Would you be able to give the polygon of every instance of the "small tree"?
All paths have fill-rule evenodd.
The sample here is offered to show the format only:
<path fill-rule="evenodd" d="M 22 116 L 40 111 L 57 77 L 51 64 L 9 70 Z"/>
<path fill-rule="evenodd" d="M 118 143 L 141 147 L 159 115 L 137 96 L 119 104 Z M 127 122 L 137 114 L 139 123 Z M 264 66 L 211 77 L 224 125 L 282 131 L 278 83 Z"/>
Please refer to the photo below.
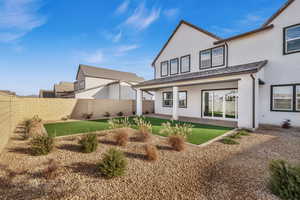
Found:
<path fill-rule="evenodd" d="M 50 153 L 54 148 L 54 138 L 53 138 L 49 136 L 37 136 L 32 139 L 30 145 L 31 143 L 31 148 L 33 155 L 37 155 L 35 156 L 42 155 L 46 155 Z"/>
<path fill-rule="evenodd" d="M 90 153 L 96 151 L 97 147 L 98 147 L 98 143 L 96 134 L 89 134 L 84 136 L 79 140 L 79 144 L 80 144 L 82 149 L 84 153 Z"/>
<path fill-rule="evenodd" d="M 114 148 L 110 148 L 105 154 L 103 159 L 98 165 L 99 170 L 103 176 L 108 177 L 106 178 L 111 178 L 124 175 L 126 170 L 127 164 L 127 162 L 123 153 L 120 151 Z"/>

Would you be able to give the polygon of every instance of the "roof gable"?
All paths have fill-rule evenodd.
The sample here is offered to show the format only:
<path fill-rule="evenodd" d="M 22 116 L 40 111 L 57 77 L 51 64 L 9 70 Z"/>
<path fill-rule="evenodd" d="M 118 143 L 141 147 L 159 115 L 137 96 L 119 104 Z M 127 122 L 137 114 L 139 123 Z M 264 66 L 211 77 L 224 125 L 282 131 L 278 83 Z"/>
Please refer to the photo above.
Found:
<path fill-rule="evenodd" d="M 164 45 L 155 58 L 152 63 L 152 67 L 154 65 L 157 60 L 163 52 L 170 42 L 175 35 L 178 31 L 179 29 L 183 24 L 188 26 L 189 27 L 194 29 L 216 40 L 221 40 L 221 38 L 201 28 L 187 22 L 183 20 L 182 19 L 175 29 Z"/>
<path fill-rule="evenodd" d="M 134 73 L 126 72 L 119 71 L 110 69 L 97 67 L 80 64 L 78 70 L 76 77 L 77 80 L 78 78 L 79 72 L 82 72 L 84 76 L 98 78 L 108 79 L 115 80 L 119 80 L 131 82 L 139 82 L 144 81 L 144 78 L 138 76 Z"/>

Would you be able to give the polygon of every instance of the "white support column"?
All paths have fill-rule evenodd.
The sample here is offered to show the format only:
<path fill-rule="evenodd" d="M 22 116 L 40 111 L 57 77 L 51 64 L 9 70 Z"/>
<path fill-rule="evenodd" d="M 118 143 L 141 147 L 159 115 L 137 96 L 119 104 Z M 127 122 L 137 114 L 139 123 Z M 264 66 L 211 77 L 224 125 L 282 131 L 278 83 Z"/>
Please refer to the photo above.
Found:
<path fill-rule="evenodd" d="M 172 118 L 174 120 L 178 120 L 178 106 L 179 102 L 178 99 L 179 101 L 178 91 L 178 87 L 173 87 L 173 103 Z"/>
<path fill-rule="evenodd" d="M 143 94 L 142 90 L 138 89 L 137 88 L 136 103 L 136 112 L 137 116 L 142 116 L 142 95 L 143 97 L 142 93 Z"/>

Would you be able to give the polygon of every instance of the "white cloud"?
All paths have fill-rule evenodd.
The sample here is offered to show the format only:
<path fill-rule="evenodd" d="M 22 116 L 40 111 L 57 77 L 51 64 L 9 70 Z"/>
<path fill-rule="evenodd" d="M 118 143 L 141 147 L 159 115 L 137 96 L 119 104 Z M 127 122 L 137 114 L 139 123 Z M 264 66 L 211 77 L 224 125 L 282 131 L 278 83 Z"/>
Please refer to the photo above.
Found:
<path fill-rule="evenodd" d="M 83 61 L 90 63 L 95 64 L 103 62 L 104 58 L 104 56 L 101 50 L 96 50 L 96 51 L 92 53 L 82 52 L 80 53 L 83 58 Z"/>
<path fill-rule="evenodd" d="M 0 34 L 2 37 L 0 41 L 3 42 L 11 42 L 15 41 L 19 39 L 35 28 L 43 25 L 46 21 L 45 17 L 38 14 L 38 10 L 41 8 L 41 0 L 2 0 L 0 3 Z"/>
<path fill-rule="evenodd" d="M 169 8 L 171 9 L 167 9 L 163 11 L 163 14 L 168 18 L 172 18 L 177 17 L 179 13 L 179 9 L 177 8 Z"/>
<path fill-rule="evenodd" d="M 119 15 L 122 14 L 127 11 L 130 1 L 128 0 L 124 0 L 118 7 L 115 12 L 115 13 Z"/>
<path fill-rule="evenodd" d="M 160 16 L 161 9 L 159 8 L 152 7 L 152 9 L 150 10 L 146 8 L 144 3 L 141 3 L 134 11 L 134 12 L 130 17 L 129 16 L 125 22 L 126 25 L 129 25 L 134 27 L 138 29 L 138 30 L 142 30 L 145 29 L 158 19 Z"/>
<path fill-rule="evenodd" d="M 131 45 L 127 45 L 119 46 L 117 49 L 117 53 L 125 53 L 129 51 L 135 50 L 135 49 L 139 48 L 139 46 L 135 44 Z"/>
<path fill-rule="evenodd" d="M 249 14 L 247 15 L 241 20 L 237 22 L 242 26 L 257 26 L 262 24 L 265 18 L 260 15 L 256 14 Z"/>
<path fill-rule="evenodd" d="M 113 36 L 112 41 L 116 43 L 117 42 L 119 42 L 122 36 L 122 31 L 119 31 L 119 33 Z"/>

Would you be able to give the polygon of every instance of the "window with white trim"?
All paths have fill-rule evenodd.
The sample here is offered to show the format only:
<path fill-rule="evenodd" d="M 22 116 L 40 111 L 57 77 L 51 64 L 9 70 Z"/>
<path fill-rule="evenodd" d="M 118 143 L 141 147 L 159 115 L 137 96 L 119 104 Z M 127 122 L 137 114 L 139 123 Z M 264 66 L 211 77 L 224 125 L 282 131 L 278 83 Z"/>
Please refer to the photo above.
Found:
<path fill-rule="evenodd" d="M 178 74 L 179 68 L 179 63 L 178 58 L 177 58 L 170 60 L 170 75 L 173 75 Z"/>
<path fill-rule="evenodd" d="M 163 92 L 163 107 L 172 107 L 173 105 L 173 96 L 172 92 Z"/>
<path fill-rule="evenodd" d="M 295 25 L 285 28 L 284 29 L 284 53 L 287 54 L 291 53 L 300 52 L 300 24 L 296 25 Z"/>
<path fill-rule="evenodd" d="M 169 65 L 168 61 L 163 61 L 165 62 L 161 62 L 161 77 L 168 76 L 169 72 L 169 68 L 168 70 Z"/>
<path fill-rule="evenodd" d="M 224 46 L 212 49 L 212 67 L 214 67 L 224 65 L 224 47 L 222 47 Z"/>
<path fill-rule="evenodd" d="M 199 61 L 200 69 L 204 69 L 208 68 L 221 66 L 225 65 L 225 46 L 220 46 L 218 47 L 217 47 L 201 51 L 200 50 L 199 58 L 200 56 Z"/>
<path fill-rule="evenodd" d="M 178 97 L 179 101 L 179 108 L 186 108 L 187 106 L 187 91 L 180 91 L 179 94 L 179 99 Z"/>
<path fill-rule="evenodd" d="M 272 95 L 273 93 L 272 100 L 272 110 L 277 111 L 292 111 L 293 109 L 293 86 L 272 86 Z"/>

